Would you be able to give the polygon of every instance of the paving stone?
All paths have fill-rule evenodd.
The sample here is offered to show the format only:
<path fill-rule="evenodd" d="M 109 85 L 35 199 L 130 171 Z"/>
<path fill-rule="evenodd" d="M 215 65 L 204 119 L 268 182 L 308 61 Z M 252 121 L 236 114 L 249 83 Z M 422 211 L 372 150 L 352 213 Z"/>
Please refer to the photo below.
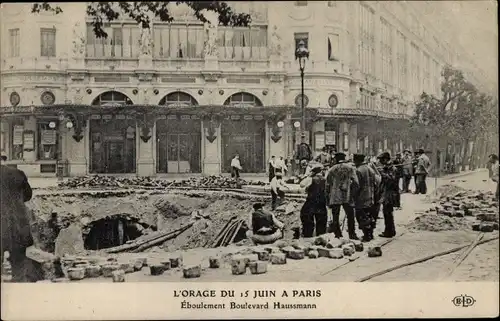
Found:
<path fill-rule="evenodd" d="M 120 265 L 113 263 L 111 264 L 109 264 L 103 265 L 101 270 L 104 277 L 112 277 L 112 272 L 119 269 L 120 267 Z"/>
<path fill-rule="evenodd" d="M 332 249 L 335 248 L 340 248 L 343 244 L 342 240 L 338 239 L 331 239 L 333 240 L 329 240 L 326 245 L 326 248 Z"/>
<path fill-rule="evenodd" d="M 267 272 L 267 262 L 261 261 L 254 261 L 249 263 L 249 267 L 251 274 L 262 274 Z"/>
<path fill-rule="evenodd" d="M 264 250 L 261 250 L 255 253 L 257 254 L 259 260 L 262 261 L 269 261 L 270 257 L 270 253 L 268 251 Z"/>
<path fill-rule="evenodd" d="M 183 269 L 183 274 L 184 278 L 197 278 L 201 276 L 201 265 L 192 265 L 188 266 L 185 266 Z"/>
<path fill-rule="evenodd" d="M 164 273 L 165 271 L 165 266 L 162 264 L 150 264 L 149 266 L 150 270 L 150 274 L 153 275 L 160 275 Z"/>
<path fill-rule="evenodd" d="M 493 223 L 487 222 L 482 222 L 480 226 L 480 231 L 483 232 L 493 232 L 494 230 L 494 228 Z"/>
<path fill-rule="evenodd" d="M 318 258 L 319 256 L 319 254 L 317 250 L 310 250 L 307 254 L 308 257 L 312 259 Z"/>
<path fill-rule="evenodd" d="M 133 266 L 135 271 L 139 271 L 142 270 L 143 265 L 143 261 L 139 259 L 137 259 L 133 261 Z"/>
<path fill-rule="evenodd" d="M 231 266 L 232 274 L 234 275 L 238 275 L 245 274 L 246 272 L 247 265 L 249 262 L 245 260 L 245 258 L 241 256 L 233 256 L 233 258 L 231 260 Z"/>
<path fill-rule="evenodd" d="M 141 257 L 137 259 L 141 261 L 142 261 L 142 266 L 148 266 L 148 261 L 146 257 Z"/>
<path fill-rule="evenodd" d="M 305 254 L 303 250 L 296 249 L 292 249 L 287 253 L 287 257 L 291 259 L 298 259 L 296 260 L 304 259 L 305 255 Z"/>
<path fill-rule="evenodd" d="M 74 268 L 69 268 L 68 271 L 68 275 L 70 280 L 81 280 L 85 278 L 85 268 L 80 267 L 76 267 Z"/>
<path fill-rule="evenodd" d="M 93 265 L 89 265 L 85 270 L 85 276 L 91 278 L 95 278 L 101 276 L 102 270 L 101 266 L 100 266 L 96 264 L 91 264 Z"/>
<path fill-rule="evenodd" d="M 329 257 L 329 251 L 333 249 L 328 249 L 324 247 L 318 247 L 317 250 L 319 254 L 319 257 Z"/>
<path fill-rule="evenodd" d="M 118 282 L 116 283 L 125 282 L 125 271 L 120 269 L 119 269 L 112 272 L 112 278 L 113 282 Z"/>
<path fill-rule="evenodd" d="M 173 268 L 177 268 L 182 266 L 182 257 L 180 256 L 174 256 L 176 257 L 172 257 L 168 260 L 170 260 L 170 267 Z"/>
<path fill-rule="evenodd" d="M 368 257 L 378 257 L 382 256 L 382 252 L 381 247 L 377 246 L 375 247 L 370 247 L 368 250 Z"/>
<path fill-rule="evenodd" d="M 133 273 L 134 271 L 134 267 L 132 263 L 128 262 L 123 262 L 118 265 L 120 265 L 119 269 L 123 270 L 126 273 Z"/>
<path fill-rule="evenodd" d="M 355 252 L 356 251 L 352 248 L 354 247 L 348 246 L 343 246 L 342 248 L 344 256 L 350 256 L 354 254 Z"/>
<path fill-rule="evenodd" d="M 172 261 L 169 259 L 165 259 L 167 260 L 162 260 L 160 263 L 164 265 L 165 269 L 165 270 L 169 270 L 171 267 Z"/>
<path fill-rule="evenodd" d="M 269 253 L 276 253 L 280 252 L 280 249 L 278 247 L 272 246 L 266 246 L 268 247 L 264 247 L 264 251 L 265 250 Z"/>
<path fill-rule="evenodd" d="M 356 252 L 362 252 L 364 249 L 364 244 L 359 240 L 355 240 L 353 241 L 354 247 Z"/>
<path fill-rule="evenodd" d="M 283 253 L 272 253 L 271 256 L 271 263 L 274 264 L 278 265 L 282 264 L 286 264 L 286 255 Z"/>
<path fill-rule="evenodd" d="M 481 223 L 477 222 L 479 223 L 476 223 L 472 224 L 472 230 L 475 231 L 480 231 Z"/>
<path fill-rule="evenodd" d="M 213 269 L 221 267 L 220 266 L 220 259 L 216 257 L 210 257 L 209 260 L 209 267 Z"/>
<path fill-rule="evenodd" d="M 285 247 L 289 245 L 288 244 L 285 240 L 280 240 L 276 241 L 273 245 L 275 247 L 281 248 L 280 249 Z"/>
<path fill-rule="evenodd" d="M 344 253 L 342 248 L 336 248 L 334 249 L 329 249 L 328 252 L 328 256 L 326 257 L 336 259 L 340 259 L 344 257 Z"/>
<path fill-rule="evenodd" d="M 288 247 L 281 248 L 281 251 L 286 254 L 291 251 L 295 249 L 293 246 L 286 246 Z"/>

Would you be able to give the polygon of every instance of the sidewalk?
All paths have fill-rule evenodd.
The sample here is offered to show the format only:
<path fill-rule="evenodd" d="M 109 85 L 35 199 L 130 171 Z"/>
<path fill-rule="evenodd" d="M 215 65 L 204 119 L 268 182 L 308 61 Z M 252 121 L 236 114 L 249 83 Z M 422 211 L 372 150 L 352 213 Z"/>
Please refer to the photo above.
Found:
<path fill-rule="evenodd" d="M 42 189 L 54 187 L 57 187 L 58 179 L 53 177 L 48 178 L 34 177 L 28 178 L 29 182 L 33 189 Z M 487 169 L 480 169 L 472 171 L 468 171 L 456 174 L 446 175 L 437 179 L 451 179 L 468 175 L 478 172 L 483 171 L 487 171 Z M 268 183 L 268 177 L 266 174 L 258 175 L 259 176 L 253 175 L 247 176 L 243 174 L 241 178 L 247 181 L 260 181 Z M 168 178 L 164 178 L 160 177 L 159 179 L 170 181 L 188 179 L 193 176 L 187 175 L 182 177 Z M 265 186 L 250 186 L 253 188 L 265 189 Z M 429 178 L 428 181 L 431 182 L 435 179 L 433 178 Z M 65 181 L 72 178 L 64 178 L 64 182 Z"/>

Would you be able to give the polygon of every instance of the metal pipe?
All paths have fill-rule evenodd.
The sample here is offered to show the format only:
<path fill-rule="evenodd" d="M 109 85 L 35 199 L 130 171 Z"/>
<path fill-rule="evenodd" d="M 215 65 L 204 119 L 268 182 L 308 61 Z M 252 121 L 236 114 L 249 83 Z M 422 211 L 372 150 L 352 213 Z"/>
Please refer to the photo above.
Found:
<path fill-rule="evenodd" d="M 304 134 L 306 129 L 305 126 L 305 115 L 304 90 L 304 68 L 303 64 L 300 68 L 301 74 L 301 111 L 302 115 L 301 122 L 301 127 Z M 303 59 L 302 57 L 301 60 Z"/>

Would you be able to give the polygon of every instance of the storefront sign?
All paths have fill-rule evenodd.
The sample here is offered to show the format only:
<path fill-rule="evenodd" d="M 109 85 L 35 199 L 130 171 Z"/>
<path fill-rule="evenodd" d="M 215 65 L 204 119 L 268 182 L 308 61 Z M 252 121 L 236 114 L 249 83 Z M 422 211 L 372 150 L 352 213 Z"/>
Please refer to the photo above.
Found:
<path fill-rule="evenodd" d="M 315 136 L 315 149 L 319 150 L 323 148 L 325 145 L 325 134 L 323 133 L 316 133 Z"/>
<path fill-rule="evenodd" d="M 336 145 L 336 132 L 334 131 L 326 131 L 325 134 L 325 144 L 328 145 Z"/>
<path fill-rule="evenodd" d="M 31 131 L 26 131 L 24 134 L 24 140 L 23 144 L 24 150 L 34 150 L 34 133 Z"/>
<path fill-rule="evenodd" d="M 236 142 L 240 143 L 241 142 L 251 142 L 253 137 L 254 136 L 248 135 L 236 135 L 232 137 L 232 142 Z"/>
<path fill-rule="evenodd" d="M 41 144 L 44 145 L 55 145 L 56 143 L 56 130 L 42 130 L 41 133 Z"/>
<path fill-rule="evenodd" d="M 14 125 L 13 134 L 13 145 L 23 145 L 23 138 L 24 130 L 24 126 L 20 125 Z"/>

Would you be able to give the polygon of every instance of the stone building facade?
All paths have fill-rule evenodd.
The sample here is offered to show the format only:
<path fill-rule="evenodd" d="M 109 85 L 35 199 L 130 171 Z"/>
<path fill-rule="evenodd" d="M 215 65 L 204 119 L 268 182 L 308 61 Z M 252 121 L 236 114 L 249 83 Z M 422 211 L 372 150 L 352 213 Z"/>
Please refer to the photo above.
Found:
<path fill-rule="evenodd" d="M 422 91 L 439 94 L 440 72 L 444 65 L 457 63 L 454 49 L 445 43 L 441 34 L 404 2 L 312 1 L 277 2 L 231 2 L 237 11 L 251 13 L 253 20 L 251 28 L 230 28 L 217 26 L 218 16 L 207 15 L 209 22 L 204 24 L 195 19 L 189 9 L 181 5 L 171 7 L 176 19 L 172 24 L 154 20 L 150 29 L 144 30 L 133 21 L 121 20 L 107 26 L 108 39 L 96 39 L 89 25 L 84 3 L 61 4 L 64 13 L 56 15 L 50 13 L 32 14 L 30 4 L 2 4 L 1 150 L 8 158 L 7 163 L 25 171 L 30 176 L 55 176 L 57 163 L 66 163 L 66 175 L 74 176 L 94 173 L 111 174 L 133 174 L 143 176 L 186 173 L 218 174 L 228 172 L 231 158 L 238 152 L 246 173 L 265 173 L 267 160 L 272 155 L 291 158 L 302 129 L 315 152 L 326 146 L 350 153 L 375 154 L 383 150 L 397 152 L 405 148 L 415 148 L 410 139 L 398 134 L 412 113 L 412 104 Z M 294 52 L 300 39 L 305 42 L 310 52 L 305 71 L 305 101 L 307 116 L 305 129 L 300 128 L 301 106 L 301 78 Z"/>

